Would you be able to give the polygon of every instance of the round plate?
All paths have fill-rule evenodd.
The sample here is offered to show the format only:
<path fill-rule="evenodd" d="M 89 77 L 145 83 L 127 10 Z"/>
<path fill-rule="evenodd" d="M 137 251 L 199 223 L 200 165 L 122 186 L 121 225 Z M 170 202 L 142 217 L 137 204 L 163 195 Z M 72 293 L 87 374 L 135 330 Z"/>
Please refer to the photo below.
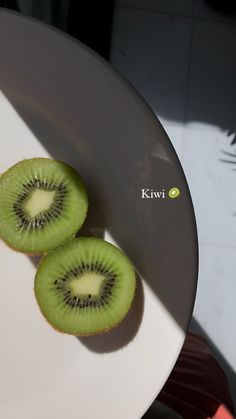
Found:
<path fill-rule="evenodd" d="M 81 44 L 51 28 L 13 13 L 0 11 L 0 117 L 1 151 L 0 156 L 1 172 L 21 159 L 47 155 L 64 161 L 75 167 L 83 177 L 88 187 L 90 202 L 89 216 L 81 233 L 102 236 L 115 243 L 127 253 L 135 265 L 140 277 L 138 289 L 133 308 L 123 323 L 109 334 L 79 339 L 58 333 L 49 326 L 40 313 L 33 294 L 33 285 L 37 259 L 16 253 L 1 242 L 0 292 L 1 343 L 0 348 L 0 417 L 10 419 L 20 418 L 29 419 L 64 419 L 68 416 L 91 419 L 136 419 L 142 417 L 168 378 L 180 351 L 193 309 L 197 277 L 197 242 L 195 222 L 189 190 L 178 159 L 164 130 L 152 112 L 135 90 L 100 57 Z M 180 197 L 171 200 L 167 192 L 173 187 L 180 188 Z"/>

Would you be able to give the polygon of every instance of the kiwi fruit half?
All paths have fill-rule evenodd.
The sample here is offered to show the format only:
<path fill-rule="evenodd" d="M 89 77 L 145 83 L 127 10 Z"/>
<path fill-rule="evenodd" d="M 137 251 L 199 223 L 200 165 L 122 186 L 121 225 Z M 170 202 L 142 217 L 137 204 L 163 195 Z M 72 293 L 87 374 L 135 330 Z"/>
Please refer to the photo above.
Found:
<path fill-rule="evenodd" d="M 43 253 L 61 244 L 68 239 L 73 237 L 82 225 L 87 214 L 88 202 L 86 189 L 82 180 L 78 173 L 72 168 L 65 163 L 45 158 L 34 158 L 19 162 L 0 176 L 0 237 L 11 247 L 18 251 L 31 254 L 39 253 Z"/>
<path fill-rule="evenodd" d="M 42 313 L 51 325 L 59 331 L 79 336 L 93 335 L 107 331 L 119 324 L 130 309 L 135 294 L 136 282 L 136 276 L 134 268 L 126 255 L 116 247 L 104 240 L 92 237 L 82 237 L 68 241 L 61 246 L 49 252 L 42 260 L 37 271 L 35 279 L 35 295 Z"/>

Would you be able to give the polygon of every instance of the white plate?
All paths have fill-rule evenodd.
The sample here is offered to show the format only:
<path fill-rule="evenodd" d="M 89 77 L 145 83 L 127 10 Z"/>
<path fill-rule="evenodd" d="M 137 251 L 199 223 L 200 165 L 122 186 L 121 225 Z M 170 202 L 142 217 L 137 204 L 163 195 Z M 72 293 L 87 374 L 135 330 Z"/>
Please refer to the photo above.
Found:
<path fill-rule="evenodd" d="M 102 234 L 125 250 L 133 261 L 142 278 L 132 311 L 120 327 L 106 335 L 80 339 L 55 332 L 41 316 L 33 295 L 33 281 L 37 260 L 15 252 L 0 243 L 0 307 L 1 329 L 0 360 L 0 417 L 6 419 L 64 419 L 70 417 L 85 419 L 136 419 L 142 416 L 163 386 L 179 354 L 191 316 L 195 295 L 197 275 L 197 243 L 195 223 L 189 191 L 179 162 L 165 132 L 153 114 L 134 89 L 103 60 L 79 43 L 57 31 L 16 14 L 0 11 L 0 172 L 21 159 L 39 156 L 49 156 L 63 160 L 77 168 L 84 178 L 88 187 L 90 199 L 90 212 L 83 233 Z M 141 199 L 141 188 L 152 188 L 156 191 L 165 191 L 165 198 Z M 168 190 L 173 186 L 180 187 L 181 193 L 178 199 L 168 199 Z"/>

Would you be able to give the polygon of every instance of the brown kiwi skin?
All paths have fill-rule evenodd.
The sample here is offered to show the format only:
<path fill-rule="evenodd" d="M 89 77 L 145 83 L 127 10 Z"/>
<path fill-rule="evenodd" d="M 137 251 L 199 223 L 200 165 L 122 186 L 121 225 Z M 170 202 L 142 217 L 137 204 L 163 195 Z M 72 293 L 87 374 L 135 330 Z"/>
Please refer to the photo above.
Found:
<path fill-rule="evenodd" d="M 112 327 L 104 329 L 94 333 L 86 333 L 76 334 L 68 332 L 61 330 L 50 323 L 42 311 L 38 303 L 38 301 L 36 296 L 35 285 L 34 287 L 34 295 L 40 312 L 43 316 L 46 321 L 51 328 L 56 331 L 67 335 L 81 337 L 86 337 L 98 335 L 101 335 L 111 331 L 119 326 L 123 321 L 129 313 L 133 305 L 134 300 L 136 296 L 137 290 L 137 282 L 138 278 L 136 273 L 136 275 L 135 288 L 133 300 L 129 308 L 129 309 L 123 318 L 117 323 L 112 326 Z M 42 262 L 42 259 L 39 263 L 38 268 Z M 36 276 L 35 274 L 35 278 L 36 280 Z M 35 280 L 34 283 L 35 284 Z"/>
<path fill-rule="evenodd" d="M 17 249 L 13 246 L 5 239 L 3 240 L 0 236 L 0 240 L 7 245 L 10 249 L 15 251 L 15 252 L 23 254 L 29 256 L 42 256 L 44 255 L 49 251 L 53 249 L 47 249 L 49 250 L 39 253 L 41 252 L 30 252 L 30 253 Z M 23 159 L 19 161 L 2 173 L 1 172 L 0 177 L 6 173 L 11 169 L 18 165 L 25 160 L 33 160 L 37 159 L 48 160 L 52 160 L 59 163 L 67 164 L 67 163 L 64 162 L 60 160 L 43 157 L 33 157 L 35 158 Z M 73 170 L 75 170 L 78 174 L 82 181 L 85 187 L 86 193 L 87 195 L 87 191 L 84 180 L 78 172 L 73 167 L 68 164 Z M 77 232 L 60 244 L 60 245 L 64 243 L 68 240 L 74 239 L 77 233 Z M 88 210 L 88 204 L 87 206 L 87 210 L 85 216 L 84 222 L 86 221 Z M 80 226 L 80 230 L 81 229 L 84 223 Z M 87 202 L 88 200 L 88 195 L 87 197 Z"/>

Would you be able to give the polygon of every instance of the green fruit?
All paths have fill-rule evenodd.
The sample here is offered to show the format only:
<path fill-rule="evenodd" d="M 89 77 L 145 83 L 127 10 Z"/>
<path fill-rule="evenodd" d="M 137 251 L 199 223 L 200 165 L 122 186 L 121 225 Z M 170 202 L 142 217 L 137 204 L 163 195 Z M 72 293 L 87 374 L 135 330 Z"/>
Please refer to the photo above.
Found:
<path fill-rule="evenodd" d="M 24 160 L 18 163 L 1 175 L 0 180 L 0 237 L 11 247 L 18 251 L 31 254 L 38 253 L 43 253 L 61 244 L 65 241 L 74 236 L 83 223 L 87 213 L 88 203 L 86 190 L 83 181 L 76 171 L 65 163 L 45 158 L 33 158 L 35 159 Z"/>
<path fill-rule="evenodd" d="M 174 199 L 178 197 L 179 197 L 180 193 L 180 192 L 179 188 L 175 187 L 174 187 L 170 189 L 168 193 L 169 197 L 169 198 Z"/>
<path fill-rule="evenodd" d="M 130 309 L 134 297 L 136 285 L 136 276 L 135 271 L 127 256 L 116 247 L 101 239 L 84 237 L 71 240 L 46 255 L 40 264 L 35 279 L 35 295 L 42 313 L 51 325 L 59 331 L 79 336 L 91 335 L 107 331 L 119 324 Z"/>

